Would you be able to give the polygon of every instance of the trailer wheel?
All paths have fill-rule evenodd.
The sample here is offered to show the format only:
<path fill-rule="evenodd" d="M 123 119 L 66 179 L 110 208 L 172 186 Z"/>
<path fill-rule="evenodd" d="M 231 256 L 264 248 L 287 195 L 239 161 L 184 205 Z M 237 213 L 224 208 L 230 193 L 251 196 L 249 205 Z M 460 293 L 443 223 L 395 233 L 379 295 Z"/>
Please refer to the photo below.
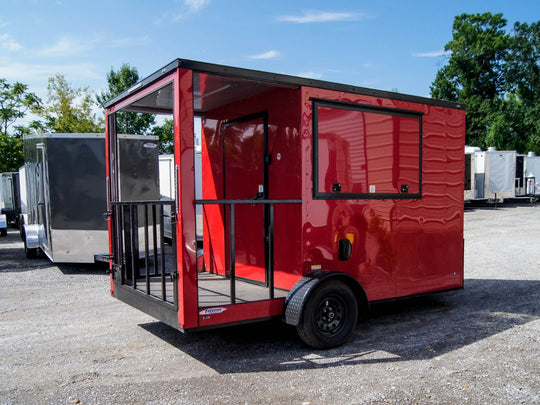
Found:
<path fill-rule="evenodd" d="M 23 238 L 24 244 L 24 249 L 26 258 L 31 259 L 35 259 L 37 256 L 37 252 L 38 248 L 28 248 L 26 239 L 26 235 L 25 234 Z"/>
<path fill-rule="evenodd" d="M 356 325 L 358 310 L 357 302 L 354 294 L 348 286 L 342 282 L 335 280 L 326 281 L 314 291 L 307 300 L 305 304 L 301 319 L 296 328 L 299 336 L 308 346 L 319 349 L 326 349 L 339 346 L 347 341 L 351 335 Z"/>

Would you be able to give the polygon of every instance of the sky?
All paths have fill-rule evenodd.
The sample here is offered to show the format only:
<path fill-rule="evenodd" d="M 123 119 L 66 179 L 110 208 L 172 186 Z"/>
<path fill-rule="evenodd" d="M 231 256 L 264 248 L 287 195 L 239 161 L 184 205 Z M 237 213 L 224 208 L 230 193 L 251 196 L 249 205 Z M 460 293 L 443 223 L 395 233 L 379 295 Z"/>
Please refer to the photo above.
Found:
<path fill-rule="evenodd" d="M 73 88 L 86 87 L 98 94 L 107 88 L 106 75 L 111 69 L 118 70 L 125 62 L 137 69 L 141 80 L 177 58 L 187 59 L 311 78 L 421 96 L 429 96 L 431 82 L 448 57 L 443 48 L 452 38 L 452 23 L 456 15 L 490 12 L 504 14 L 510 31 L 515 22 L 528 23 L 540 21 L 540 0 L 457 0 L 447 1 L 349 0 L 155 0 L 151 1 L 135 0 L 0 0 L 0 76 L 10 83 L 21 82 L 45 101 L 47 97 L 47 79 L 61 72 Z"/>

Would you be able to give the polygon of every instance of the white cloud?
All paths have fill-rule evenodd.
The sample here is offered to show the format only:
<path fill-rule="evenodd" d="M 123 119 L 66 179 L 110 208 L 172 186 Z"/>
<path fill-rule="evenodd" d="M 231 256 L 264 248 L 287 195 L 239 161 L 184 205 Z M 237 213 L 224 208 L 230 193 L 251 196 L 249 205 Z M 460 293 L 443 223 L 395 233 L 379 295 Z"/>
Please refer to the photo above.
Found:
<path fill-rule="evenodd" d="M 275 50 L 271 50 L 260 54 L 248 56 L 252 59 L 271 59 L 275 58 L 279 56 L 279 52 Z"/>
<path fill-rule="evenodd" d="M 38 50 L 38 54 L 42 56 L 56 57 L 61 56 L 67 56 L 83 52 L 88 50 L 88 43 L 84 41 L 80 41 L 74 38 L 64 37 L 59 39 L 56 43 Z"/>
<path fill-rule="evenodd" d="M 99 70 L 95 65 L 88 63 L 64 64 L 43 64 L 21 63 L 8 63 L 2 62 L 0 65 L 0 77 L 24 83 L 33 82 L 46 82 L 48 78 L 53 76 L 60 71 L 66 77 L 75 77 L 79 80 L 103 80 L 103 74 L 98 74 Z"/>
<path fill-rule="evenodd" d="M 105 35 L 98 34 L 93 37 L 83 39 L 75 37 L 63 37 L 57 40 L 57 42 L 49 46 L 47 46 L 37 51 L 38 55 L 46 57 L 61 57 L 70 56 L 87 52 L 94 49 L 101 48 L 113 48 L 139 46 L 142 44 L 146 44 L 150 41 L 148 36 L 140 37 L 127 37 L 125 38 L 107 39 Z"/>
<path fill-rule="evenodd" d="M 176 1 L 182 3 L 179 10 L 168 11 L 155 20 L 155 24 L 159 25 L 165 22 L 170 22 L 174 23 L 179 21 L 191 15 L 195 14 L 201 10 L 209 4 L 210 4 L 210 0 L 184 0 L 180 1 Z"/>
<path fill-rule="evenodd" d="M 0 47 L 9 51 L 16 51 L 22 49 L 22 45 L 17 42 L 14 39 L 13 40 L 9 34 L 0 34 Z"/>
<path fill-rule="evenodd" d="M 189 12 L 192 13 L 198 12 L 200 10 L 210 3 L 210 0 L 185 0 L 184 2 L 187 7 Z"/>
<path fill-rule="evenodd" d="M 367 18 L 365 14 L 354 13 L 348 12 L 328 12 L 313 10 L 308 11 L 304 11 L 302 15 L 296 16 L 281 16 L 277 18 L 277 21 L 282 22 L 305 23 L 330 22 L 341 21 L 354 21 Z"/>
<path fill-rule="evenodd" d="M 451 51 L 439 50 L 440 51 L 426 52 L 413 53 L 414 58 L 415 57 L 435 57 L 446 56 L 451 54 Z"/>
<path fill-rule="evenodd" d="M 317 79 L 321 79 L 323 76 L 323 74 L 322 73 L 318 73 L 311 71 L 307 72 L 305 72 L 297 74 L 297 76 L 305 78 Z"/>

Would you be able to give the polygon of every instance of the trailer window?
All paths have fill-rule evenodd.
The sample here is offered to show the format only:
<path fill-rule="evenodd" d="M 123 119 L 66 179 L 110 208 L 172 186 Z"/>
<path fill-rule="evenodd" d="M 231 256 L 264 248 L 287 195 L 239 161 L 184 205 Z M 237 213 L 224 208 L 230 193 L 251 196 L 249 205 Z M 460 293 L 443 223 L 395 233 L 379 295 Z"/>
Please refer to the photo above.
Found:
<path fill-rule="evenodd" d="M 322 101 L 314 101 L 314 197 L 323 199 L 330 198 L 421 198 L 421 113 L 362 106 L 353 104 Z"/>

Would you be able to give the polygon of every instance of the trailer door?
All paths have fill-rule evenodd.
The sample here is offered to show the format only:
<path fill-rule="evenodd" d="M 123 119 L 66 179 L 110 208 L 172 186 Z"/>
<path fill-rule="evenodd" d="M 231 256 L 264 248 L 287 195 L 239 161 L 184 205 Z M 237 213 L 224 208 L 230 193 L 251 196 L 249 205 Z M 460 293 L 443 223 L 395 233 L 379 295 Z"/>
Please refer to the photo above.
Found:
<path fill-rule="evenodd" d="M 36 145 L 37 153 L 36 182 L 37 222 L 39 225 L 43 226 L 45 240 L 40 240 L 41 248 L 48 252 L 51 250 L 50 241 L 49 205 L 50 199 L 48 191 L 48 186 L 47 165 L 45 143 L 39 143 Z"/>
<path fill-rule="evenodd" d="M 268 193 L 267 170 L 267 120 L 265 112 L 245 117 L 226 123 L 223 128 L 224 144 L 224 191 L 225 199 L 232 200 L 241 200 L 267 198 Z M 228 226 L 234 225 L 235 241 L 235 249 L 236 277 L 267 284 L 268 280 L 265 252 L 265 237 L 267 230 L 265 207 L 261 204 L 255 205 L 238 204 L 235 208 L 235 219 L 234 224 L 229 223 L 231 218 L 227 215 Z M 225 252 L 229 252 L 228 245 Z"/>

